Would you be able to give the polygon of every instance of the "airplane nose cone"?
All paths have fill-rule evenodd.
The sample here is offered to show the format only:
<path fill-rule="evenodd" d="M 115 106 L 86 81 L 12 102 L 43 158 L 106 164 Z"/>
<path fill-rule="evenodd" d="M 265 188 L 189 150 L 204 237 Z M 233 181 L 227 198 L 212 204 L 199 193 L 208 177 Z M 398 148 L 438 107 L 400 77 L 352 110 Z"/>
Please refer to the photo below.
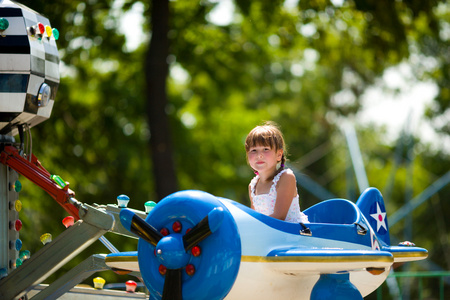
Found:
<path fill-rule="evenodd" d="M 159 262 L 169 269 L 179 269 L 187 265 L 189 261 L 190 256 L 185 250 L 181 234 L 172 234 L 161 239 L 158 243 L 156 247 L 156 255 Z"/>

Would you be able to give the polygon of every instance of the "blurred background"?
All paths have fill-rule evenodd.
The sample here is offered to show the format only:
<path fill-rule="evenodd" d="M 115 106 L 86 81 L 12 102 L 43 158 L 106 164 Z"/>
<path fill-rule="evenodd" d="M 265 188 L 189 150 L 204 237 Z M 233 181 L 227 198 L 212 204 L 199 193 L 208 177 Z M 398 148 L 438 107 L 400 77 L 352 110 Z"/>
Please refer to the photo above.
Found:
<path fill-rule="evenodd" d="M 57 42 L 61 60 L 61 80 L 51 118 L 33 129 L 33 152 L 50 173 L 60 175 L 76 193 L 76 198 L 82 202 L 103 204 L 114 203 L 117 195 L 126 194 L 132 199 L 128 207 L 143 210 L 145 201 L 156 201 L 173 192 L 186 189 L 198 189 L 249 205 L 247 186 L 253 175 L 246 162 L 244 140 L 250 129 L 266 120 L 277 121 L 285 135 L 289 153 L 289 166 L 296 171 L 302 210 L 328 198 L 344 198 L 356 201 L 365 186 L 374 186 L 384 194 L 393 245 L 406 239 L 429 250 L 429 259 L 396 268 L 395 272 L 450 271 L 449 223 L 450 203 L 450 5 L 450 1 L 380 0 L 285 0 L 200 0 L 165 0 L 143 1 L 111 0 L 54 0 L 50 1 L 24 0 L 23 4 L 45 15 L 61 34 Z M 61 221 L 67 214 L 50 197 L 24 179 L 20 197 L 23 204 L 21 240 L 25 249 L 35 252 L 42 247 L 38 237 L 46 231 L 57 237 L 64 229 Z M 450 277 L 403 278 L 393 277 L 368 299 L 442 299 L 442 291 L 450 295 Z M 48 284 L 94 253 L 109 253 L 100 242 L 96 242 L 47 280 Z M 137 241 L 107 233 L 107 238 L 121 251 L 136 251 Z M 124 282 L 130 278 L 109 272 L 96 273 L 108 282 Z M 359 157 L 364 163 L 355 169 L 353 162 Z M 85 282 L 92 285 L 92 277 Z"/>

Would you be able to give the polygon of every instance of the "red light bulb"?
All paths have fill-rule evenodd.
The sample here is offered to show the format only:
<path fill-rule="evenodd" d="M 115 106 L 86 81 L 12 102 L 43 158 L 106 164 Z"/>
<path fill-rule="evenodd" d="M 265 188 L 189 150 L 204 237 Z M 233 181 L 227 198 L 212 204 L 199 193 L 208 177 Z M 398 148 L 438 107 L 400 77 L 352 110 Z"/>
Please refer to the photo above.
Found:
<path fill-rule="evenodd" d="M 166 273 L 167 269 L 164 265 L 160 265 L 159 268 L 159 273 L 164 276 Z"/>
<path fill-rule="evenodd" d="M 135 281 L 129 280 L 125 283 L 126 287 L 126 291 L 132 293 L 134 293 L 137 287 L 137 283 Z"/>
<path fill-rule="evenodd" d="M 197 245 L 198 246 L 194 246 L 191 250 L 192 255 L 195 257 L 197 257 L 201 255 L 201 248 Z"/>
<path fill-rule="evenodd" d="M 172 228 L 175 233 L 180 233 L 182 229 L 182 226 L 181 222 L 177 221 L 175 223 L 174 221 Z"/>
<path fill-rule="evenodd" d="M 169 230 L 166 228 L 162 228 L 160 231 L 160 233 L 164 236 L 170 235 L 169 234 Z"/>
<path fill-rule="evenodd" d="M 195 272 L 195 268 L 194 265 L 190 264 L 189 263 L 186 267 L 186 271 L 187 275 L 192 276 L 193 276 Z"/>
<path fill-rule="evenodd" d="M 72 216 L 67 216 L 69 217 L 65 217 L 62 221 L 63 225 L 67 228 L 73 225 L 74 223 L 74 217 Z"/>
<path fill-rule="evenodd" d="M 17 219 L 15 222 L 15 229 L 16 231 L 20 231 L 22 228 L 22 223 L 20 219 Z"/>
<path fill-rule="evenodd" d="M 41 23 L 40 22 L 36 25 L 38 25 L 38 29 L 40 34 L 44 34 L 45 30 L 45 26 Z"/>

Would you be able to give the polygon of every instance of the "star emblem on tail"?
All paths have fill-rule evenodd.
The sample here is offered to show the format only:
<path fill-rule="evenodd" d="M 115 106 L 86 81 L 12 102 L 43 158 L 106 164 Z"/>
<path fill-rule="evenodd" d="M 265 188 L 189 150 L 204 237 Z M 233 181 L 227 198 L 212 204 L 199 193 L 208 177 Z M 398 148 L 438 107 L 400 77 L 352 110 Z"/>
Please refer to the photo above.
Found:
<path fill-rule="evenodd" d="M 378 201 L 377 203 L 377 212 L 373 214 L 370 214 L 370 216 L 376 220 L 377 224 L 377 232 L 379 231 L 382 226 L 387 232 L 386 217 L 386 212 L 382 212 L 380 208 Z"/>

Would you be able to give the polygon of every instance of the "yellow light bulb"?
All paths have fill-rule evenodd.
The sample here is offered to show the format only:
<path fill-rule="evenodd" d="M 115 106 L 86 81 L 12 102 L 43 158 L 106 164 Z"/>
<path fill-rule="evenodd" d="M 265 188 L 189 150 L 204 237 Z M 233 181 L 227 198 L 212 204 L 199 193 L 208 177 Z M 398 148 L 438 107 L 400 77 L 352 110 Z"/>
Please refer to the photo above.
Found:
<path fill-rule="evenodd" d="M 22 204 L 20 200 L 16 200 L 14 204 L 15 209 L 18 213 L 19 212 L 22 210 Z"/>
<path fill-rule="evenodd" d="M 101 277 L 97 277 L 93 279 L 94 284 L 94 288 L 99 289 L 103 289 L 103 287 L 106 281 Z"/>
<path fill-rule="evenodd" d="M 46 30 L 47 37 L 51 37 L 52 33 L 52 28 L 48 25 L 45 26 L 45 32 Z"/>
<path fill-rule="evenodd" d="M 52 235 L 50 233 L 46 233 L 42 235 L 41 234 L 40 241 L 45 245 L 51 242 L 52 240 Z"/>

